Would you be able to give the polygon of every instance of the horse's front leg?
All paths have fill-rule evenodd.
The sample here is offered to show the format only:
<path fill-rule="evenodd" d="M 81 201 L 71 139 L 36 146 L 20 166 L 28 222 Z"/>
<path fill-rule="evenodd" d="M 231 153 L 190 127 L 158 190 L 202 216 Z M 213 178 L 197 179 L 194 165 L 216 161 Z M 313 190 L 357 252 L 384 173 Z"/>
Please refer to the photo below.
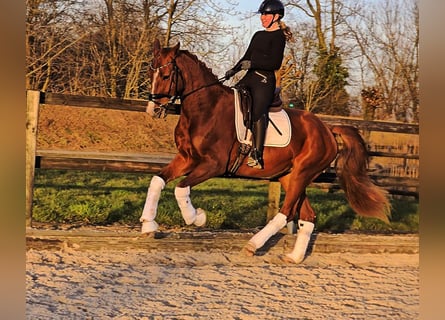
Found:
<path fill-rule="evenodd" d="M 179 154 L 168 166 L 161 170 L 160 174 L 152 178 L 147 194 L 146 200 L 140 222 L 142 222 L 142 228 L 141 232 L 144 234 L 149 234 L 154 232 L 159 228 L 155 220 L 160 194 L 166 183 L 183 175 L 188 172 L 190 172 L 187 177 L 182 180 L 176 187 L 174 193 L 182 215 L 186 224 L 189 225 L 193 224 L 199 227 L 204 226 L 206 222 L 206 212 L 200 208 L 195 209 L 191 202 L 190 195 L 191 187 L 200 183 L 212 177 L 223 174 L 223 165 L 212 163 L 195 164 L 190 161 L 186 161 Z M 193 169 L 190 173 L 191 167 Z"/>
<path fill-rule="evenodd" d="M 224 174 L 224 164 L 214 161 L 216 162 L 201 162 L 196 165 L 191 173 L 178 184 L 175 189 L 175 196 L 182 215 L 186 224 L 189 225 L 193 224 L 199 227 L 204 226 L 206 222 L 206 214 L 204 210 L 200 208 L 195 209 L 190 198 L 190 191 L 192 187 L 201 183 L 213 177 Z"/>
<path fill-rule="evenodd" d="M 150 234 L 154 232 L 158 229 L 158 225 L 155 220 L 157 212 L 158 203 L 160 198 L 161 192 L 165 186 L 165 180 L 159 176 L 156 175 L 152 177 L 148 190 L 146 198 L 140 221 L 142 223 L 141 234 Z"/>
<path fill-rule="evenodd" d="M 153 176 L 147 194 L 146 200 L 142 214 L 139 221 L 142 223 L 141 234 L 150 234 L 158 230 L 158 225 L 155 220 L 157 212 L 158 203 L 160 198 L 161 192 L 165 185 L 165 181 L 159 176 Z M 176 187 L 174 194 L 183 217 L 186 224 L 189 225 L 193 224 L 199 227 L 204 226 L 206 222 L 206 214 L 201 208 L 195 209 L 192 204 L 190 197 L 190 186 L 186 187 Z"/>
<path fill-rule="evenodd" d="M 199 227 L 204 226 L 206 222 L 206 215 L 205 211 L 200 208 L 195 209 L 191 201 L 190 196 L 190 186 L 182 187 L 177 186 L 174 192 L 175 196 L 182 215 L 186 224 L 189 225 L 193 224 Z"/>
<path fill-rule="evenodd" d="M 168 182 L 181 176 L 186 172 L 187 168 L 185 159 L 179 154 L 164 168 L 163 168 L 159 174 L 152 177 L 148 190 L 142 214 L 139 220 L 142 223 L 141 234 L 151 234 L 158 230 L 158 225 L 155 220 L 157 213 L 158 203 L 163 189 Z"/>

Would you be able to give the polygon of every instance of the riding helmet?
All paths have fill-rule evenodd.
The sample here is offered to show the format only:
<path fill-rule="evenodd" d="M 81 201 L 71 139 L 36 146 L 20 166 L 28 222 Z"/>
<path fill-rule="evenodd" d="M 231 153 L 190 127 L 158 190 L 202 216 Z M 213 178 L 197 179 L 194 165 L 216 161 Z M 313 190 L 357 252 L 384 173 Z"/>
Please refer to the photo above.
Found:
<path fill-rule="evenodd" d="M 284 15 L 284 6 L 282 2 L 278 0 L 266 0 L 261 3 L 258 12 L 262 14 L 279 14 L 281 19 Z"/>

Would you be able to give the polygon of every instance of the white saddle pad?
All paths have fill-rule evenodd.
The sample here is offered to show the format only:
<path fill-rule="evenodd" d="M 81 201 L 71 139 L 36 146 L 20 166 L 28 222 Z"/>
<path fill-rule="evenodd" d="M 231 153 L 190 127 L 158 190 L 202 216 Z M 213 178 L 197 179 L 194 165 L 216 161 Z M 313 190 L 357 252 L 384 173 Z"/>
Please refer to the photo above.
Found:
<path fill-rule="evenodd" d="M 276 147 L 284 147 L 288 145 L 290 141 L 291 133 L 291 129 L 290 120 L 287 113 L 283 110 L 282 111 L 269 113 L 269 118 L 270 120 L 266 131 L 265 146 Z M 243 122 L 243 117 L 240 106 L 240 102 L 238 90 L 233 87 L 235 98 L 235 123 L 238 141 L 246 144 L 251 145 L 252 143 L 251 139 L 252 133 L 250 129 L 247 129 Z M 281 133 L 281 134 L 276 130 L 271 121 L 274 123 Z"/>

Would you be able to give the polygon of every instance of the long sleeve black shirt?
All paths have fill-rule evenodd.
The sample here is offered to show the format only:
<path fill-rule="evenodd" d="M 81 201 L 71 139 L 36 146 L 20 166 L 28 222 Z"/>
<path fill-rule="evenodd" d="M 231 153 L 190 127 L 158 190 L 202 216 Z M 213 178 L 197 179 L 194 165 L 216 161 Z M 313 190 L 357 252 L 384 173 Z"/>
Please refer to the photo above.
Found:
<path fill-rule="evenodd" d="M 251 60 L 251 69 L 258 70 L 272 71 L 277 70 L 280 68 L 282 62 L 286 40 L 282 30 L 279 29 L 274 31 L 257 31 L 253 36 L 247 50 L 244 55 L 235 66 L 234 69 L 239 71 L 241 67 L 241 61 L 246 60 Z"/>

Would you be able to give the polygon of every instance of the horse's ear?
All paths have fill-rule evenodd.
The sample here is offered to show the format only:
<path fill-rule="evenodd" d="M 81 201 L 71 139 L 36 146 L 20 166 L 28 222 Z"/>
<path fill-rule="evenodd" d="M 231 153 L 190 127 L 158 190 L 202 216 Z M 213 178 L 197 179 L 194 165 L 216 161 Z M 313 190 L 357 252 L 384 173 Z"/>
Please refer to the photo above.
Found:
<path fill-rule="evenodd" d="M 161 49 L 159 39 L 155 39 L 154 43 L 154 47 L 153 50 L 155 56 L 160 50 Z"/>
<path fill-rule="evenodd" d="M 180 47 L 180 43 L 178 42 L 173 48 L 173 49 L 176 55 L 177 52 L 178 53 Z"/>

